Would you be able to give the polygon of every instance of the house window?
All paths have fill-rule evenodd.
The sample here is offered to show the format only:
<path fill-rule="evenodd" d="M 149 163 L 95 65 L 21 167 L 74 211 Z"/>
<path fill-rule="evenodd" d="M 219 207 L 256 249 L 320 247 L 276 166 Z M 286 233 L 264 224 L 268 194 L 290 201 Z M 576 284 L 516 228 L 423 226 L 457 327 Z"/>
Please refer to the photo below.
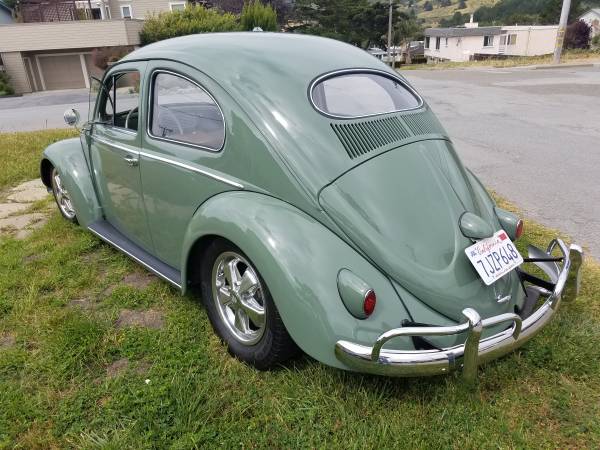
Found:
<path fill-rule="evenodd" d="M 133 15 L 132 14 L 132 10 L 131 5 L 121 5 L 121 12 L 122 18 L 127 19 L 131 19 Z"/>
<path fill-rule="evenodd" d="M 487 35 L 485 36 L 484 37 L 484 47 L 490 47 L 494 45 L 493 42 L 494 35 Z"/>
<path fill-rule="evenodd" d="M 506 45 L 507 37 L 506 35 L 502 35 L 500 38 L 500 45 L 502 46 Z"/>
<path fill-rule="evenodd" d="M 439 50 L 440 48 L 441 39 L 440 37 L 436 37 L 436 41 L 435 46 L 436 50 Z"/>
<path fill-rule="evenodd" d="M 446 36 L 445 41 L 445 47 L 448 47 L 448 39 Z"/>
<path fill-rule="evenodd" d="M 107 6 L 105 6 L 105 19 L 111 19 L 111 15 L 110 8 Z"/>
<path fill-rule="evenodd" d="M 516 45 L 517 37 L 517 35 L 515 34 L 510 34 L 508 37 L 508 45 Z"/>
<path fill-rule="evenodd" d="M 425 48 L 429 49 L 430 47 L 430 38 L 431 37 L 427 36 L 425 38 Z"/>
<path fill-rule="evenodd" d="M 154 76 L 153 84 L 150 136 L 186 143 L 217 151 L 222 148 L 225 140 L 225 128 L 224 119 L 220 109 L 213 98 L 202 88 L 190 80 L 171 73 L 159 72 Z"/>
<path fill-rule="evenodd" d="M 184 10 L 186 6 L 186 2 L 169 2 L 169 6 L 171 11 L 180 11 Z"/>

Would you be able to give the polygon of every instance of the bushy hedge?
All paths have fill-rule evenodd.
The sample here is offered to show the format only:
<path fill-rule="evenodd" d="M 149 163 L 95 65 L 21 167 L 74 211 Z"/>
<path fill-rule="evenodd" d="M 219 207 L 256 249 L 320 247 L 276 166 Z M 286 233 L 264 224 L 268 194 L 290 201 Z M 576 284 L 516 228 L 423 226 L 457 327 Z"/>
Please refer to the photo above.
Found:
<path fill-rule="evenodd" d="M 14 94 L 14 90 L 10 84 L 8 75 L 3 71 L 0 71 L 0 96 L 9 95 L 10 95 Z"/>
<path fill-rule="evenodd" d="M 246 4 L 245 2 L 240 18 L 240 26 L 242 30 L 249 31 L 253 30 L 255 27 L 259 27 L 264 31 L 277 31 L 277 16 L 275 11 L 271 5 L 263 4 L 258 0 L 252 0 Z"/>
<path fill-rule="evenodd" d="M 164 12 L 151 16 L 146 20 L 140 33 L 140 40 L 142 45 L 146 45 L 158 41 L 179 36 L 207 32 L 215 32 L 234 31 L 239 30 L 239 24 L 236 16 L 229 13 L 223 13 L 215 9 L 207 9 L 199 5 L 189 5 L 182 11 Z"/>

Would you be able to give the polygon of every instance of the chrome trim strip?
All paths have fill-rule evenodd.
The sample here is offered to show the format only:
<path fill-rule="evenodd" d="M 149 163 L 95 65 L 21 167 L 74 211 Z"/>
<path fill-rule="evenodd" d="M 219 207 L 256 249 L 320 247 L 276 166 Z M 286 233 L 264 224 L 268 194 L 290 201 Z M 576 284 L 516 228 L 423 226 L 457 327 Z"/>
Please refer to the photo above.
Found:
<path fill-rule="evenodd" d="M 545 302 L 527 318 L 523 320 L 518 315 L 511 313 L 500 314 L 483 320 L 475 310 L 468 308 L 463 311 L 467 321 L 459 325 L 447 327 L 410 327 L 393 329 L 381 334 L 372 347 L 341 340 L 337 341 L 335 348 L 336 357 L 348 367 L 362 372 L 393 376 L 423 376 L 443 374 L 462 367 L 464 380 L 471 383 L 476 377 L 478 365 L 497 358 L 510 352 L 521 346 L 537 334 L 552 318 L 558 309 L 563 295 L 565 301 L 573 300 L 578 293 L 578 283 L 583 253 L 578 245 L 567 246 L 558 238 L 551 242 L 546 251 L 549 256 L 557 246 L 563 255 L 564 261 L 562 267 L 541 266 L 551 279 L 556 279 L 554 290 Z M 401 336 L 438 336 L 458 334 L 466 332 L 467 336 L 464 344 L 437 350 L 382 350 L 383 344 L 393 338 Z M 512 326 L 501 332 L 480 340 L 482 329 L 511 321 Z"/>
<path fill-rule="evenodd" d="M 125 144 L 117 143 L 108 140 L 100 137 L 96 135 L 92 134 L 91 137 L 95 140 L 108 146 L 122 150 L 126 152 L 134 153 L 139 156 L 140 152 L 136 147 L 132 147 Z"/>
<path fill-rule="evenodd" d="M 183 163 L 178 161 L 131 148 L 122 144 L 111 142 L 103 138 L 96 136 L 91 136 L 96 140 L 104 144 L 127 152 L 134 153 L 139 156 L 142 156 L 163 162 L 195 172 L 229 185 L 238 189 L 244 189 L 244 185 L 237 182 L 226 177 L 213 173 L 212 172 L 198 167 L 189 163 Z"/>
<path fill-rule="evenodd" d="M 174 160 L 141 151 L 138 155 L 144 156 L 148 158 L 160 161 L 198 173 L 234 187 L 240 189 L 244 189 L 244 185 L 232 180 L 222 176 L 203 169 L 197 167 L 188 163 L 184 163 Z"/>
<path fill-rule="evenodd" d="M 227 137 L 227 128 L 224 114 L 219 104 L 211 93 L 197 82 L 187 76 L 171 70 L 165 69 L 155 69 L 150 75 L 150 84 L 148 98 L 148 111 L 146 115 L 146 133 L 151 139 L 197 148 L 215 153 L 219 152 L 224 148 Z M 154 82 L 156 75 L 161 73 L 166 73 L 186 80 L 193 84 L 206 93 L 216 105 L 220 113 L 223 122 L 224 134 L 222 145 L 217 149 L 192 143 L 153 135 L 151 132 L 151 121 L 153 109 Z"/>
<path fill-rule="evenodd" d="M 88 230 L 98 237 L 102 240 L 111 245 L 137 262 L 164 280 L 170 283 L 181 290 L 182 285 L 174 281 L 167 276 L 162 273 L 140 259 L 109 239 L 109 238 L 103 235 L 92 228 L 88 227 Z"/>
<path fill-rule="evenodd" d="M 308 93 L 310 102 L 314 109 L 323 115 L 329 118 L 341 120 L 352 120 L 378 116 L 395 113 L 413 111 L 422 108 L 425 104 L 423 98 L 419 95 L 417 91 L 404 80 L 392 73 L 378 69 L 364 68 L 353 68 L 351 69 L 343 69 L 330 72 L 321 75 L 312 81 L 309 86 Z M 381 75 L 394 80 L 398 82 L 417 98 L 416 99 L 420 102 L 416 107 L 412 108 L 389 111 L 379 113 L 357 116 L 340 116 L 326 112 L 317 107 L 314 101 L 313 92 L 316 85 L 320 82 L 326 79 L 338 76 L 353 73 L 371 73 Z"/>

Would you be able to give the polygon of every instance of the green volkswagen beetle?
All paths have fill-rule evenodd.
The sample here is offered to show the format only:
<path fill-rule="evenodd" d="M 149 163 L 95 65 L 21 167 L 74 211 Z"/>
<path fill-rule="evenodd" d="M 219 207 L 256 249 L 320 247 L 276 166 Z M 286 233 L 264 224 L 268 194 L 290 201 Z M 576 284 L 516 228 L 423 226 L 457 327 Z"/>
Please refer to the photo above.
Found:
<path fill-rule="evenodd" d="M 555 239 L 543 250 L 532 247 L 524 260 L 513 243 L 523 233 L 520 218 L 497 207 L 477 178 L 462 165 L 447 134 L 425 102 L 403 77 L 360 49 L 332 40 L 308 36 L 257 32 L 195 35 L 168 40 L 136 50 L 107 70 L 99 85 L 97 100 L 79 137 L 49 145 L 41 161 L 41 176 L 66 219 L 78 223 L 181 291 L 201 297 L 215 331 L 233 355 L 261 369 L 270 368 L 301 351 L 328 365 L 349 370 L 394 376 L 440 375 L 461 368 L 466 379 L 476 378 L 477 365 L 516 349 L 540 331 L 556 312 L 561 301 L 577 296 L 582 249 Z M 543 278 L 523 271 L 522 263 L 534 263 L 546 274 Z M 79 119 L 72 109 L 64 117 L 72 125 Z"/>

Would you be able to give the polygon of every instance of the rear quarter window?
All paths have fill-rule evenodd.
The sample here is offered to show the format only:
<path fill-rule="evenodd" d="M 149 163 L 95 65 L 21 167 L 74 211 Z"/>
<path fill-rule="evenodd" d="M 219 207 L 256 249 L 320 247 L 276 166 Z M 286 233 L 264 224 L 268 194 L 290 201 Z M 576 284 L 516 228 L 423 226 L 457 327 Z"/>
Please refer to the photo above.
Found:
<path fill-rule="evenodd" d="M 388 113 L 413 109 L 420 107 L 423 102 L 414 91 L 399 79 L 382 73 L 366 72 L 351 72 L 327 76 L 317 80 L 311 88 L 311 99 L 315 108 L 322 113 L 331 116 L 342 118 L 354 118 Z"/>

